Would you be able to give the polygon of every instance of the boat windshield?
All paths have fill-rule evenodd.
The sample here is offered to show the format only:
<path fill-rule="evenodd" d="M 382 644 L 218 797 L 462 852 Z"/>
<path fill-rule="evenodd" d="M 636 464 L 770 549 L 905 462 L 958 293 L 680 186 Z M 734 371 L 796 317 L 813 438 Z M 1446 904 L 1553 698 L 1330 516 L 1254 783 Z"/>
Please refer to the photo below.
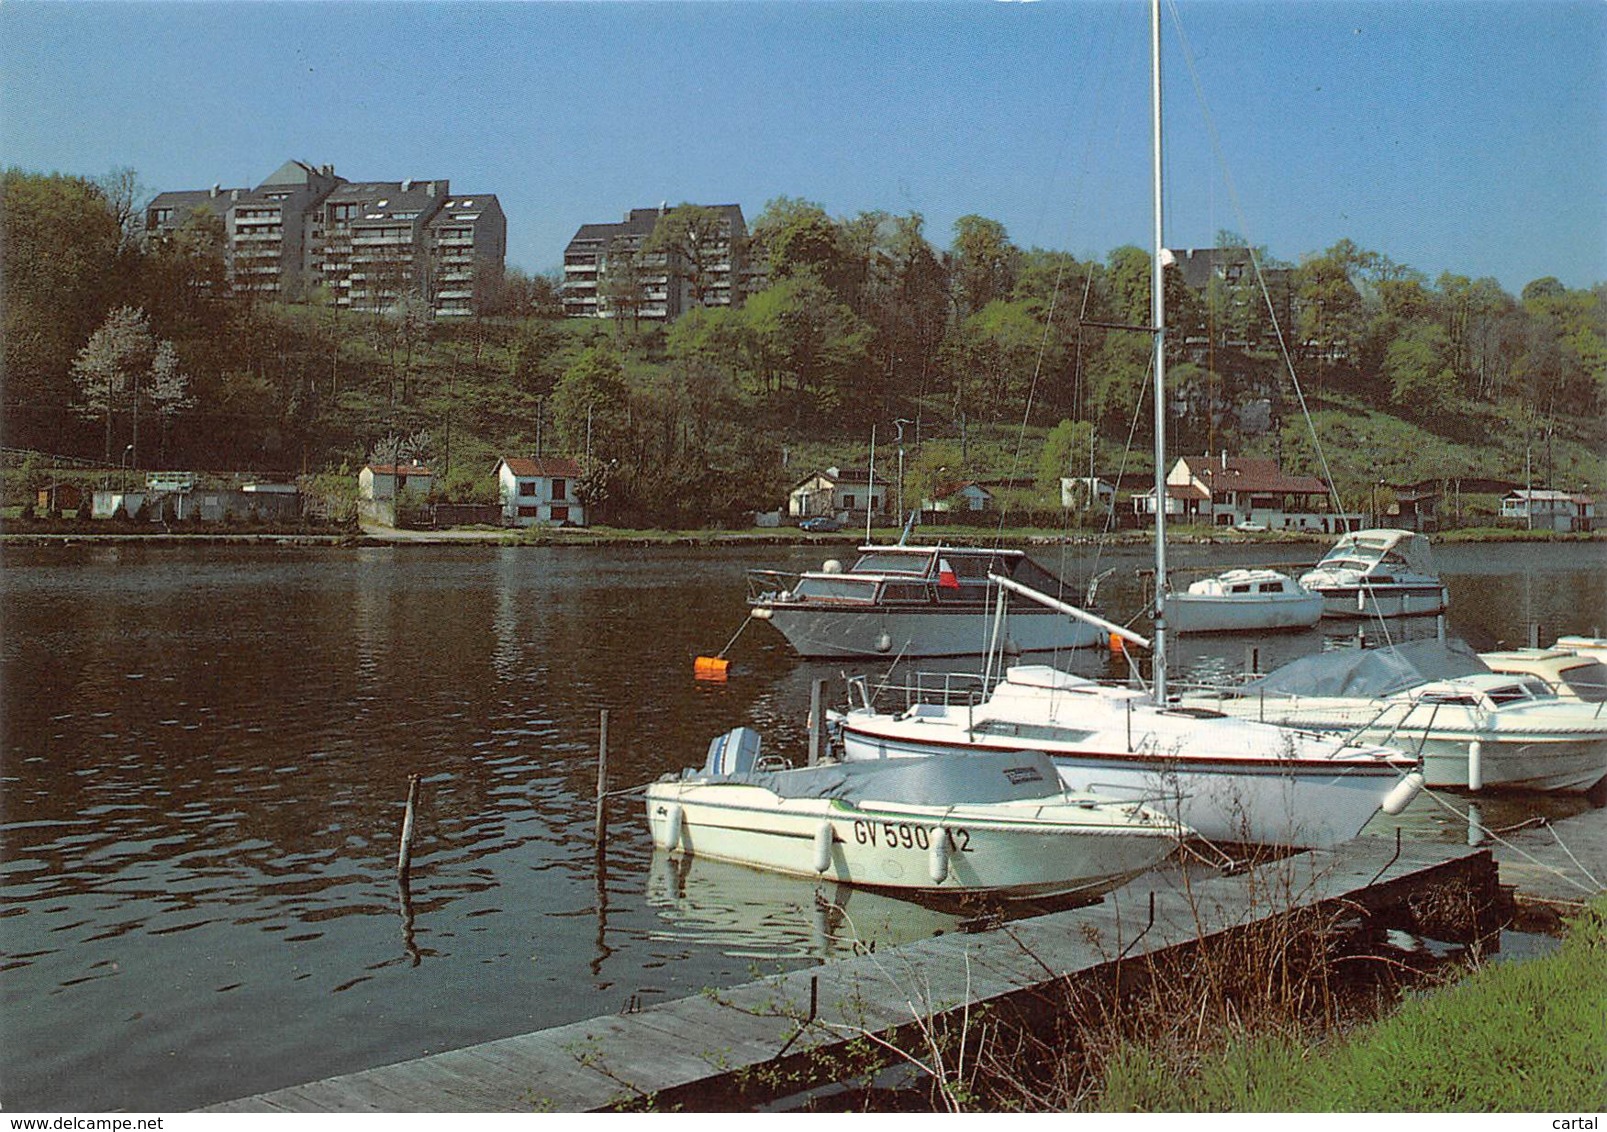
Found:
<path fill-rule="evenodd" d="M 877 581 L 873 578 L 855 578 L 844 575 L 817 576 L 802 577 L 792 592 L 793 600 L 816 600 L 873 603 L 876 597 Z"/>
<path fill-rule="evenodd" d="M 1545 683 L 1537 678 L 1526 678 L 1515 683 L 1497 686 L 1487 690 L 1487 694 L 1492 702 L 1497 706 L 1534 699 L 1556 699 L 1555 695 Z"/>
<path fill-rule="evenodd" d="M 871 551 L 862 554 L 852 568 L 852 572 L 866 574 L 902 574 L 925 576 L 930 572 L 933 555 L 930 551 L 915 552 Z"/>

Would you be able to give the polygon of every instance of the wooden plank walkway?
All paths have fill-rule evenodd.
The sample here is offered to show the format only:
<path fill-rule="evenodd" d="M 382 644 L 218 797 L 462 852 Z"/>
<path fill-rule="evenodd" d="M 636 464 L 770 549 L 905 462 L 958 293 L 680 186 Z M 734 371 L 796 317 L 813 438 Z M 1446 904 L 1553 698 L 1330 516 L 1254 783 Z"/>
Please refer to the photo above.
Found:
<path fill-rule="evenodd" d="M 1451 905 L 1466 910 L 1470 892 L 1492 909 L 1497 895 L 1495 866 L 1489 849 L 1366 839 L 1331 852 L 1299 854 L 1235 875 L 1170 870 L 1148 874 L 1098 904 L 1015 922 L 982 933 L 946 935 L 698 996 L 222 1103 L 203 1110 L 227 1112 L 539 1112 L 602 1111 L 651 1098 L 655 1107 L 715 1111 L 750 1108 L 737 1087 L 765 1072 L 798 1069 L 811 1054 L 828 1052 L 868 1032 L 896 1031 L 916 1040 L 921 1019 L 992 1005 L 1031 1003 L 1045 985 L 1068 975 L 1097 973 L 1120 957 L 1131 959 L 1234 930 L 1283 910 L 1335 906 L 1392 914 L 1435 905 L 1434 893 L 1452 893 Z"/>

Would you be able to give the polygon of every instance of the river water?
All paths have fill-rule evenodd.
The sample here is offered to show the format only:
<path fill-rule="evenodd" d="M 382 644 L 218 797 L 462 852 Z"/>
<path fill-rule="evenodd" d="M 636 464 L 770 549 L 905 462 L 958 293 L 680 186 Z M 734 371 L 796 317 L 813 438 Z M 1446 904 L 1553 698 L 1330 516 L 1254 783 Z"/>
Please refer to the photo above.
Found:
<path fill-rule="evenodd" d="M 8 1111 L 173 1111 L 669 999 L 842 952 L 859 938 L 911 938 L 956 927 L 956 917 L 858 891 L 832 894 L 841 907 L 821 909 L 812 884 L 654 855 L 635 799 L 614 805 L 602 872 L 591 839 L 600 713 L 607 710 L 612 783 L 632 786 L 700 760 L 709 738 L 739 723 L 760 728 L 770 749 L 801 757 L 811 680 L 843 675 L 844 665 L 799 663 L 769 626 L 744 622 L 745 569 L 814 567 L 820 547 L 672 548 L 145 546 L 4 547 L 3 839 L 0 843 L 0 980 L 4 1010 L 0 1103 Z M 1438 547 L 1453 606 L 1448 628 L 1480 648 L 1597 629 L 1607 621 L 1607 571 L 1601 544 Z M 1142 550 L 1038 549 L 1042 563 L 1072 576 L 1113 567 L 1100 596 L 1116 619 L 1141 607 Z M 1580 811 L 1583 800 L 1491 795 L 1478 800 L 1488 827 Z M 1183 673 L 1223 674 L 1244 666 L 1244 640 L 1181 640 L 1177 665 Z M 1410 837 L 1462 839 L 1466 822 L 1436 803 L 1396 821 Z M 410 884 L 399 886 L 395 858 L 410 774 L 422 775 Z M 1339 642 L 1326 630 L 1258 642 L 1262 668 Z M 1265 548 L 1176 547 L 1174 566 L 1263 561 Z M 731 678 L 721 685 L 692 679 L 694 657 L 720 651 L 733 637 Z M 1093 650 L 1066 659 L 1077 672 L 1119 676 L 1118 661 Z"/>

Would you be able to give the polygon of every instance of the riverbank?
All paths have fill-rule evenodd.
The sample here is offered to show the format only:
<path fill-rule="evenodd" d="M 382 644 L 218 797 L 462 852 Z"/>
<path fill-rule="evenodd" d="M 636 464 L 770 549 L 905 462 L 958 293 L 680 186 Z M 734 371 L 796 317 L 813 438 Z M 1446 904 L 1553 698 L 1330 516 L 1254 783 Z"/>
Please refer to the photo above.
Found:
<path fill-rule="evenodd" d="M 152 545 L 439 546 L 464 545 L 569 547 L 762 546 L 816 545 L 855 548 L 867 542 L 863 532 L 809 533 L 791 527 L 736 530 L 667 530 L 551 527 L 514 530 L 497 527 L 468 527 L 439 530 L 417 530 L 367 523 L 339 530 L 311 530 L 295 527 L 264 527 L 246 531 L 105 529 L 106 523 L 85 522 L 79 525 L 50 524 L 46 529 L 20 529 L 16 522 L 0 527 L 0 545 L 66 545 L 82 543 L 135 543 Z M 1153 534 L 1147 529 L 1109 533 L 1052 531 L 1039 528 L 997 528 L 962 526 L 920 527 L 911 537 L 916 544 L 972 544 L 1023 547 L 1064 545 L 1114 547 L 1149 545 Z M 1337 536 L 1308 532 L 1243 532 L 1206 527 L 1177 526 L 1170 529 L 1167 541 L 1176 545 L 1277 546 L 1320 546 L 1332 544 Z M 1469 528 L 1430 535 L 1434 543 L 1607 543 L 1607 530 L 1576 534 L 1494 528 Z M 892 527 L 871 529 L 870 543 L 896 543 L 902 532 Z"/>

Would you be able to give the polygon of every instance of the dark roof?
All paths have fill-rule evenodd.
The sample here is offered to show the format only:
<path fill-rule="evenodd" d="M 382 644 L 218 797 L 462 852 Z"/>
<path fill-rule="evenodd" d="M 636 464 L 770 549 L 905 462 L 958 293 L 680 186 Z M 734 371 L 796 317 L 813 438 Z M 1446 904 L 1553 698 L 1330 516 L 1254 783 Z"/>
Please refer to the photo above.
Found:
<path fill-rule="evenodd" d="M 632 236 L 645 237 L 652 232 L 660 217 L 674 210 L 671 206 L 630 209 L 623 221 L 612 223 L 591 223 L 580 225 L 568 246 L 572 247 L 577 244 L 594 242 L 606 244 L 610 240 L 620 236 Z M 725 214 L 735 227 L 744 227 L 740 206 L 733 204 L 703 206 Z"/>
<path fill-rule="evenodd" d="M 1217 491 L 1264 492 L 1278 494 L 1312 494 L 1325 495 L 1329 492 L 1326 483 L 1318 477 L 1284 473 L 1275 459 L 1207 455 L 1184 458 L 1192 474 L 1204 483 L 1213 494 Z"/>

